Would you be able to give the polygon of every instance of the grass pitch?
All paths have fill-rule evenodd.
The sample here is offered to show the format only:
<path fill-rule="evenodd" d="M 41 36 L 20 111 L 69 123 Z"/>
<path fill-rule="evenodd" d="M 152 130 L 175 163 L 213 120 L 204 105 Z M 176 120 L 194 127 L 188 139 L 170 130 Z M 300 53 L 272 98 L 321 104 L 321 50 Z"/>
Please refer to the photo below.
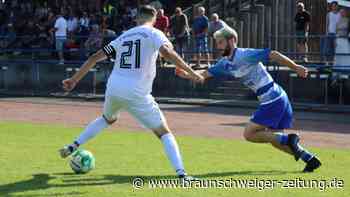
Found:
<path fill-rule="evenodd" d="M 218 184 L 218 188 L 209 187 L 200 189 L 197 183 L 191 188 L 150 188 L 149 181 L 174 178 L 174 173 L 163 151 L 162 145 L 159 140 L 150 133 L 145 133 L 121 131 L 112 132 L 108 131 L 102 133 L 83 147 L 93 153 L 96 158 L 96 169 L 86 175 L 76 175 L 72 173 L 67 161 L 60 158 L 57 151 L 65 144 L 70 143 L 75 136 L 81 132 L 82 128 L 68 128 L 61 126 L 44 125 L 13 122 L 1 122 L 0 127 L 0 197 L 9 196 L 37 197 L 44 196 L 91 197 L 128 196 L 198 196 L 202 197 L 225 196 L 250 196 L 254 197 L 267 196 L 299 197 L 322 196 L 327 197 L 350 196 L 349 182 L 350 178 L 350 163 L 349 150 L 310 148 L 320 156 L 323 165 L 317 172 L 309 174 L 300 173 L 304 166 L 303 162 L 296 163 L 293 158 L 278 151 L 267 145 L 259 145 L 233 140 L 205 138 L 177 137 L 180 146 L 187 172 L 204 180 L 226 181 L 226 186 Z M 232 188 L 228 181 L 237 181 L 237 180 L 253 182 L 263 184 L 268 187 L 257 189 L 252 185 L 248 188 Z M 140 177 L 145 181 L 143 189 L 135 189 L 131 183 L 136 177 Z M 267 183 L 271 180 L 275 180 L 282 184 L 272 188 Z M 291 188 L 299 185 L 310 188 Z"/>

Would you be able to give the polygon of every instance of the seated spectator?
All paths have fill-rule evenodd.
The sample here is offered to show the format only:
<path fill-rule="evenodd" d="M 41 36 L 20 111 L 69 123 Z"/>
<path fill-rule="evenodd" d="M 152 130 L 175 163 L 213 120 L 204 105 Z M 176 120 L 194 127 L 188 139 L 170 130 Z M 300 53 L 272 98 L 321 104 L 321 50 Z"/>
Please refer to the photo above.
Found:
<path fill-rule="evenodd" d="M 10 23 L 6 28 L 5 33 L 2 35 L 4 36 L 3 39 L 0 39 L 0 48 L 3 49 L 9 48 L 13 48 L 13 46 L 16 40 L 16 34 L 13 24 Z"/>
<path fill-rule="evenodd" d="M 116 14 L 116 9 L 111 3 L 109 0 L 106 0 L 103 5 L 102 11 L 102 15 L 106 17 L 107 18 L 106 21 L 108 20 L 108 24 L 110 27 L 114 26 L 114 19 L 115 21 L 114 17 Z"/>
<path fill-rule="evenodd" d="M 36 43 L 37 45 L 38 40 L 38 36 L 40 32 L 40 30 L 36 24 L 34 23 L 34 19 L 29 19 L 26 25 L 25 26 L 25 30 L 22 38 L 22 47 L 27 48 L 32 48 Z"/>
<path fill-rule="evenodd" d="M 89 34 L 89 28 L 90 20 L 88 16 L 87 12 L 83 12 L 83 16 L 80 18 L 79 23 L 79 30 L 77 34 L 79 38 L 78 40 L 78 44 L 79 43 L 83 45 L 87 39 L 87 38 Z"/>
<path fill-rule="evenodd" d="M 74 50 L 78 51 L 76 50 L 80 50 L 80 45 L 75 41 L 77 40 L 75 40 L 71 37 L 69 38 L 68 38 L 65 44 L 65 48 L 70 51 Z"/>
<path fill-rule="evenodd" d="M 87 53 L 91 53 L 98 49 L 102 47 L 102 40 L 103 42 L 102 34 L 98 25 L 93 25 L 89 37 L 84 44 L 85 49 L 89 52 Z"/>
<path fill-rule="evenodd" d="M 88 16 L 87 12 L 83 12 L 83 16 L 80 18 L 79 22 L 80 32 L 88 32 L 90 21 L 89 17 Z"/>
<path fill-rule="evenodd" d="M 51 48 L 51 39 L 49 34 L 48 33 L 46 25 L 46 18 L 44 17 L 42 17 L 37 25 L 37 26 L 39 30 L 38 41 L 38 45 L 39 43 L 40 48 Z"/>
<path fill-rule="evenodd" d="M 98 17 L 94 14 L 90 14 L 89 19 L 89 29 L 93 28 L 92 27 L 92 26 L 97 25 L 99 25 Z"/>

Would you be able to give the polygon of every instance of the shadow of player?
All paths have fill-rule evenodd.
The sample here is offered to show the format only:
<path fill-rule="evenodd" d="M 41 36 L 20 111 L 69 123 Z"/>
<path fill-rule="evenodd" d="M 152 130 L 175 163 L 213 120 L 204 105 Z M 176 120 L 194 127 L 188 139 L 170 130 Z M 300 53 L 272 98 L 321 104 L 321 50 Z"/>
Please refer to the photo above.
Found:
<path fill-rule="evenodd" d="M 56 177 L 48 175 L 50 174 L 46 174 L 42 173 L 44 174 L 34 174 L 32 178 L 28 180 L 25 180 L 7 184 L 1 185 L 0 186 L 0 191 L 1 197 L 6 196 L 10 196 L 15 193 L 30 191 L 41 190 L 45 190 L 54 187 L 59 186 L 54 184 L 49 184 L 49 181 L 58 178 Z M 36 196 L 63 196 L 70 195 L 68 196 L 79 195 L 83 193 L 75 192 L 71 192 L 69 193 L 54 193 L 46 195 L 42 195 L 38 194 L 34 195 L 20 195 L 23 196 L 27 197 Z"/>
<path fill-rule="evenodd" d="M 132 184 L 133 179 L 138 178 L 142 178 L 146 183 L 151 180 L 158 179 L 175 179 L 176 177 L 172 175 L 151 176 L 137 175 L 97 175 L 95 176 L 77 175 L 73 173 L 56 173 L 51 175 L 47 174 L 34 174 L 31 179 L 8 184 L 0 185 L 0 192 L 1 196 L 11 196 L 11 194 L 22 192 L 51 189 L 49 188 L 64 188 L 88 186 L 98 186 L 118 184 Z M 222 172 L 202 174 L 193 175 L 201 179 L 207 179 L 214 178 L 216 179 L 226 177 L 227 179 L 232 178 L 233 180 L 235 176 L 277 176 L 281 175 L 302 173 L 298 171 L 236 171 L 234 172 Z M 59 193 L 31 195 L 20 195 L 25 197 L 38 196 L 68 196 L 81 195 L 84 193 L 76 192 L 72 192 L 68 193 Z M 55 179 L 62 179 L 63 184 L 50 184 L 49 181 Z"/>

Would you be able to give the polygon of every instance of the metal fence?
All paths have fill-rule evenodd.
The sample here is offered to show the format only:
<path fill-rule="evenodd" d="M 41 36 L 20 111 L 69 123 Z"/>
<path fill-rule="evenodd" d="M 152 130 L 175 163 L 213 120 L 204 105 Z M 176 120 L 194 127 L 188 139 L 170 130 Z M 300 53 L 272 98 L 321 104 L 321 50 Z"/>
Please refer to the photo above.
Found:
<path fill-rule="evenodd" d="M 61 80 L 72 75 L 83 63 L 86 58 L 81 56 L 82 50 L 75 51 L 65 50 L 66 53 L 72 56 L 71 59 L 67 59 L 64 65 L 58 65 L 58 59 L 54 59 L 55 49 L 39 49 L 0 49 L 0 66 L 0 94 L 7 95 L 43 95 L 48 96 L 62 93 L 61 85 Z M 292 101 L 299 101 L 302 93 L 308 94 L 308 90 L 317 87 L 319 88 L 313 92 L 320 95 L 316 98 L 309 98 L 307 102 L 317 102 L 325 104 L 335 103 L 336 104 L 346 104 L 350 95 L 350 86 L 349 81 L 350 71 L 347 65 L 336 65 L 334 68 L 329 61 L 324 61 L 312 59 L 309 63 L 299 62 L 310 68 L 310 77 L 306 80 L 301 80 L 292 72 L 280 65 L 273 63 L 267 65 L 267 68 L 276 81 L 283 86 L 288 92 Z M 215 91 L 217 86 L 224 86 L 224 83 L 217 82 L 209 84 L 203 88 L 194 85 L 186 81 L 172 80 L 173 76 L 173 66 L 169 65 L 163 68 L 158 68 L 161 74 L 157 78 L 155 86 L 155 92 L 159 93 L 159 90 L 166 90 L 158 95 L 167 96 L 196 96 L 209 98 L 209 91 Z M 91 70 L 88 75 L 77 88 L 74 93 L 77 95 L 84 93 L 90 95 L 103 94 L 105 85 L 108 77 L 112 69 L 112 64 L 106 61 L 98 64 L 97 67 Z M 196 52 L 194 39 L 190 38 L 186 42 L 183 52 L 187 62 L 197 62 L 192 58 Z M 312 51 L 306 54 L 298 53 L 294 51 L 285 51 L 277 47 L 275 49 L 279 49 L 287 55 L 291 57 L 298 55 L 316 55 L 320 56 L 322 52 Z M 213 63 L 216 61 L 215 54 L 216 50 L 212 48 L 213 40 L 209 38 L 208 52 L 211 56 L 209 60 Z M 181 94 L 168 91 L 169 87 L 175 87 L 184 90 Z M 297 39 L 298 37 L 288 36 L 281 36 L 277 39 Z M 336 54 L 335 55 L 349 56 L 350 59 L 350 53 Z M 235 94 L 231 93 L 227 98 L 235 98 Z M 176 47 L 175 39 L 171 39 Z M 16 52 L 22 55 L 12 55 Z M 300 84 L 306 84 L 301 87 Z"/>

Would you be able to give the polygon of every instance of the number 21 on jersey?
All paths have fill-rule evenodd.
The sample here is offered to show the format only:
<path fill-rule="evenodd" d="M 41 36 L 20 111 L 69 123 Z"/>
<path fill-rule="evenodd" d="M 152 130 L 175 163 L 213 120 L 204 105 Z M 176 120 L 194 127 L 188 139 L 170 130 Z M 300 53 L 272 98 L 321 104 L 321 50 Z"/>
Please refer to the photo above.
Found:
<path fill-rule="evenodd" d="M 133 66 L 136 70 L 140 68 L 140 55 L 141 41 L 138 39 L 134 41 L 124 41 L 122 45 L 122 46 L 126 48 L 127 50 L 121 53 L 120 62 L 120 68 L 127 69 L 132 69 Z M 135 58 L 134 65 L 132 65 L 131 60 L 133 57 Z"/>

